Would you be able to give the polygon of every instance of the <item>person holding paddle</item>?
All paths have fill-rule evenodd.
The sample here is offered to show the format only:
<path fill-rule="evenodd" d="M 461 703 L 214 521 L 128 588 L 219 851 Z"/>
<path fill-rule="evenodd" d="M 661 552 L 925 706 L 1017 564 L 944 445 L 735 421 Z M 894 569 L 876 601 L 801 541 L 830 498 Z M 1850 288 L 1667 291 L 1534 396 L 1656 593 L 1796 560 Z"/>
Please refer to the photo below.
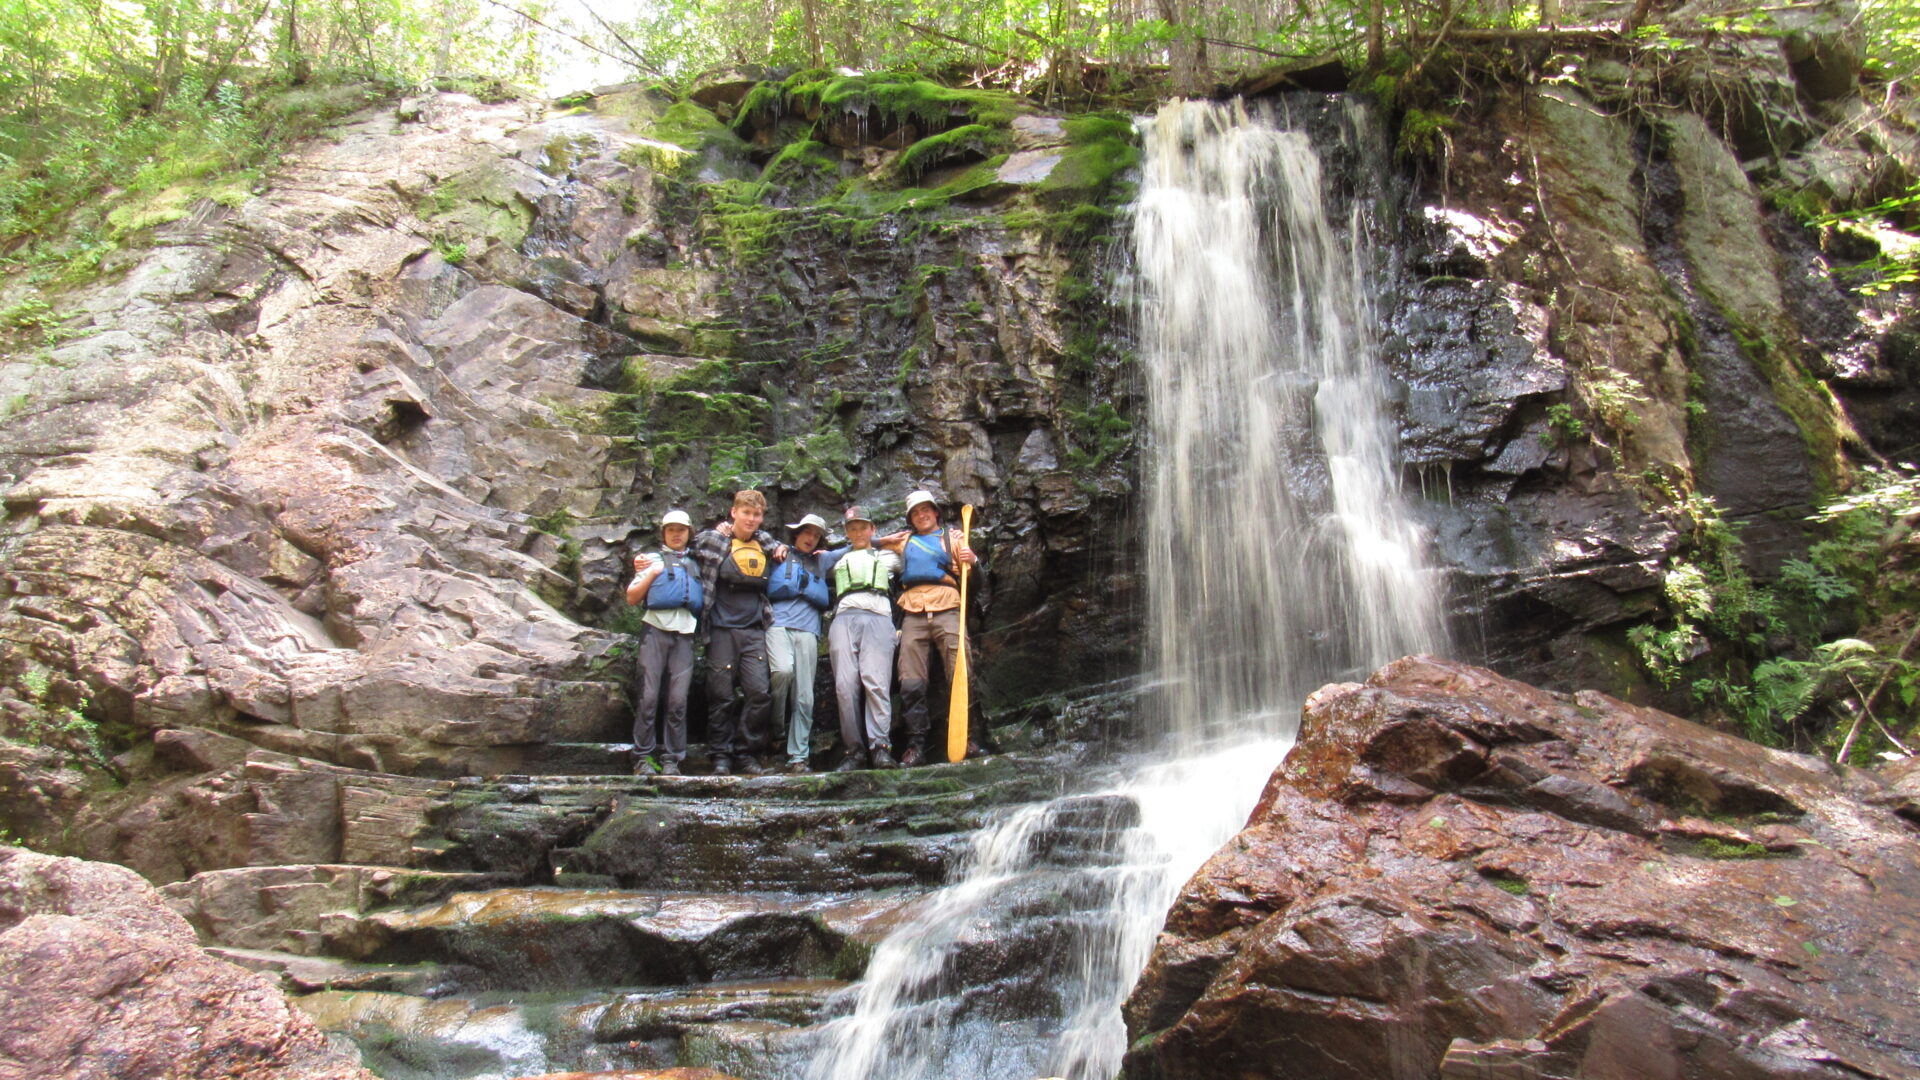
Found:
<path fill-rule="evenodd" d="M 957 576 L 959 566 L 973 566 L 978 559 L 960 531 L 943 529 L 936 501 L 930 491 L 913 491 L 906 500 L 908 529 L 881 538 L 879 545 L 900 555 L 902 562 L 900 580 L 904 590 L 896 602 L 902 614 L 896 661 L 907 745 L 899 759 L 901 765 L 912 766 L 926 761 L 930 720 L 927 701 L 929 664 L 933 647 L 941 648 L 945 670 L 950 676 L 960 669 L 962 599 Z"/>

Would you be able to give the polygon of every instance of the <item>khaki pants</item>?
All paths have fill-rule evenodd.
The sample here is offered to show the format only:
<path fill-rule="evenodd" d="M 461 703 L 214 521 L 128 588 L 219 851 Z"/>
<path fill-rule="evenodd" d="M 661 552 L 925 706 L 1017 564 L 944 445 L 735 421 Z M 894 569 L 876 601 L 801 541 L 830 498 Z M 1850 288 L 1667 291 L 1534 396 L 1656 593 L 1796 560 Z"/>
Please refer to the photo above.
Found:
<path fill-rule="evenodd" d="M 928 679 L 932 649 L 938 647 L 941 651 L 945 672 L 950 678 L 955 669 L 960 640 L 958 610 L 926 613 L 906 613 L 900 629 L 897 662 L 902 708 L 902 719 L 909 745 L 925 750 L 930 724 L 927 702 Z"/>

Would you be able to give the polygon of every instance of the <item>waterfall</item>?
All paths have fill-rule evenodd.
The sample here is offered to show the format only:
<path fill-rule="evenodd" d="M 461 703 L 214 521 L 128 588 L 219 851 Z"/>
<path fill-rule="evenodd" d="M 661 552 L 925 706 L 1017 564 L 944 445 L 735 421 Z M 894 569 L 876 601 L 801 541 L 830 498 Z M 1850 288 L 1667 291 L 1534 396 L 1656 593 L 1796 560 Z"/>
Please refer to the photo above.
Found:
<path fill-rule="evenodd" d="M 1438 644 L 1437 600 L 1419 561 L 1420 539 L 1402 500 L 1387 382 L 1376 354 L 1365 198 L 1349 198 L 1344 229 L 1335 231 L 1319 154 L 1305 132 L 1277 127 L 1271 108 L 1252 113 L 1247 105 L 1174 102 L 1145 125 L 1145 164 L 1134 229 L 1140 327 L 1152 441 L 1146 496 L 1151 668 L 1164 686 L 1160 717 L 1182 743 L 1236 730 L 1288 736 L 1300 701 L 1329 678 L 1360 675 L 1388 659 Z M 1343 105 L 1337 117 L 1350 148 L 1375 177 L 1388 168 L 1359 106 Z"/>
<path fill-rule="evenodd" d="M 1437 603 L 1400 487 L 1388 390 L 1374 346 L 1366 199 L 1331 197 L 1313 141 L 1267 107 L 1172 101 L 1142 124 L 1146 155 L 1133 226 L 1141 364 L 1148 391 L 1146 568 L 1152 708 L 1166 737 L 1159 762 L 1131 767 L 1100 791 L 1018 811 L 980 834 L 958 879 L 879 946 L 851 1013 L 828 1024 L 809 1080 L 939 1078 L 1107 1080 L 1118 1071 L 1126 1040 L 1119 1009 L 1147 959 L 1168 906 L 1197 867 L 1242 826 L 1266 779 L 1290 745 L 1300 701 L 1317 685 L 1441 643 Z M 1387 161 L 1358 106 L 1324 102 L 1335 115 L 1347 149 L 1381 177 Z M 1047 837 L 1065 821 L 1104 839 L 1071 845 L 1080 863 L 1063 867 Z M 997 942 L 1025 962 L 1028 980 L 977 958 Z M 971 964 L 991 977 L 971 984 L 962 976 Z M 1036 910 L 1052 920 L 1044 933 L 1031 925 Z"/>

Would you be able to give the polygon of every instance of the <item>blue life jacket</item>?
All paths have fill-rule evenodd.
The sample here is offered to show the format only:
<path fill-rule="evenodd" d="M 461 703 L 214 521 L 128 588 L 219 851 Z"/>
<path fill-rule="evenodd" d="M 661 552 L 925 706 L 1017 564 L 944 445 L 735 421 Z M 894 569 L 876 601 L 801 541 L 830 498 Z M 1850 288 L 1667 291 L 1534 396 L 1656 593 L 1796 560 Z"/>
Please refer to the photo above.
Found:
<path fill-rule="evenodd" d="M 946 548 L 944 530 L 928 535 L 915 534 L 907 539 L 904 550 L 904 565 L 901 577 L 902 586 L 909 587 L 926 584 L 955 584 L 947 578 L 952 566 L 952 558 Z"/>
<path fill-rule="evenodd" d="M 827 582 L 802 564 L 802 554 L 796 549 L 790 552 L 786 560 L 775 565 L 769 576 L 767 590 L 769 599 L 773 601 L 803 599 L 816 608 L 823 611 L 830 607 L 831 599 Z"/>
<path fill-rule="evenodd" d="M 704 597 L 701 581 L 688 565 L 686 554 L 662 550 L 658 555 L 664 562 L 664 568 L 649 586 L 645 602 L 648 609 L 686 608 L 697 615 L 701 613 Z"/>

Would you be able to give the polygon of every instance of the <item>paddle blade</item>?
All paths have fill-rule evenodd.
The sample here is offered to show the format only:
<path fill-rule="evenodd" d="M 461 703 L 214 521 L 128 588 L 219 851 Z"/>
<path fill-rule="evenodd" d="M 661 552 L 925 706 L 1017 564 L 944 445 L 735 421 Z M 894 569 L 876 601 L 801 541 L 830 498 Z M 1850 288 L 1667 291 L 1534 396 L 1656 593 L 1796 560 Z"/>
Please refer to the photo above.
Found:
<path fill-rule="evenodd" d="M 970 707 L 968 652 L 966 633 L 969 567 L 962 563 L 959 576 L 960 605 L 959 614 L 959 645 L 956 651 L 948 721 L 947 761 L 956 763 L 965 757 L 968 740 L 968 718 Z M 969 504 L 961 508 L 962 547 L 970 546 L 970 535 L 973 507 Z"/>

